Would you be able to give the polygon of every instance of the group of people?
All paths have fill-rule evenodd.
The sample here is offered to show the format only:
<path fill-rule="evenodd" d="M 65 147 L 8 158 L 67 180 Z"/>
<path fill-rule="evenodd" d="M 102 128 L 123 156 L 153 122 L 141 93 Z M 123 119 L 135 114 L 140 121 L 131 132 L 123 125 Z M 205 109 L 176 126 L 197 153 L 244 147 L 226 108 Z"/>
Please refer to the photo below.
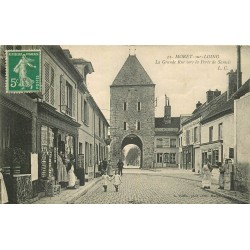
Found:
<path fill-rule="evenodd" d="M 64 154 L 61 152 L 59 153 L 57 157 L 57 181 L 63 185 L 63 183 L 67 183 L 67 187 L 74 187 L 76 182 L 77 178 L 74 172 L 74 164 L 75 160 L 72 154 L 70 155 L 68 156 L 70 157 L 65 158 Z"/>
<path fill-rule="evenodd" d="M 119 186 L 122 182 L 121 177 L 123 173 L 122 172 L 124 164 L 120 158 L 117 164 L 117 169 L 115 170 L 115 174 L 113 174 L 114 171 L 112 165 L 111 166 L 111 161 L 107 162 L 106 159 L 106 157 L 102 163 L 102 175 L 104 192 L 107 192 L 108 184 L 112 181 L 115 188 L 115 191 L 118 192 L 118 188 Z"/>
<path fill-rule="evenodd" d="M 211 164 L 207 158 L 203 167 L 202 189 L 210 189 L 211 185 L 211 177 L 213 168 Z M 225 166 L 220 162 L 217 163 L 219 171 L 219 189 L 224 189 L 224 180 Z"/>
<path fill-rule="evenodd" d="M 106 158 L 104 160 L 100 162 L 99 166 L 99 170 L 103 175 L 105 170 L 109 176 L 113 176 L 114 174 L 114 170 L 111 164 L 111 160 L 107 161 Z M 122 174 L 124 164 L 120 158 L 117 164 L 117 166 L 118 174 L 122 176 L 123 172 Z"/>

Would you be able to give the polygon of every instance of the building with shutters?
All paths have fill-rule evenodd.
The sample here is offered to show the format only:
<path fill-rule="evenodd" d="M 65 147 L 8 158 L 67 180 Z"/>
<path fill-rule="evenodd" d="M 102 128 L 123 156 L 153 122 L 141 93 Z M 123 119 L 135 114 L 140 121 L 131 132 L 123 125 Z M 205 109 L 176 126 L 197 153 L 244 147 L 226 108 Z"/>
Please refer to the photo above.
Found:
<path fill-rule="evenodd" d="M 64 50 L 64 53 L 80 74 L 82 77 L 82 82 L 78 86 L 78 90 L 76 96 L 77 117 L 76 118 L 80 126 L 78 130 L 78 155 L 82 158 L 85 174 L 85 181 L 91 180 L 96 176 L 99 171 L 99 164 L 103 159 L 108 157 L 108 148 L 106 142 L 109 124 L 89 91 L 87 87 L 87 75 L 93 73 L 94 69 L 91 62 L 87 61 L 82 58 L 72 58 L 69 50 Z"/>
<path fill-rule="evenodd" d="M 38 173 L 36 178 L 31 183 L 31 187 L 24 187 L 29 194 L 25 198 L 26 200 L 36 197 L 44 188 L 49 180 L 53 179 L 63 187 L 65 187 L 67 182 L 67 173 L 66 171 L 63 178 L 58 168 L 58 161 L 61 156 L 67 169 L 69 159 L 73 164 L 77 176 L 81 167 L 81 173 L 85 176 L 86 180 L 93 178 L 98 170 L 98 162 L 108 156 L 106 141 L 108 128 L 109 124 L 91 95 L 87 89 L 86 76 L 94 71 L 91 63 L 81 59 L 74 59 L 70 56 L 59 46 L 1 46 L 1 83 L 5 83 L 5 49 L 17 50 L 26 49 L 41 50 L 41 77 L 42 87 L 41 92 L 37 93 L 17 94 L 7 94 L 5 90 L 5 84 L 1 84 L 0 103 L 0 130 L 1 134 L 0 153 L 0 162 L 1 166 L 6 166 L 6 159 L 3 157 L 5 150 L 11 147 L 19 147 L 28 155 L 26 165 L 29 181 L 21 181 L 28 184 L 32 178 L 32 171 Z M 38 164 L 31 164 L 31 154 L 36 154 L 38 157 Z M 10 185 L 10 189 L 14 185 Z"/>
<path fill-rule="evenodd" d="M 235 135 L 237 129 L 235 124 L 241 124 L 240 119 L 236 118 L 238 112 L 235 112 L 235 106 L 238 103 L 234 101 L 237 89 L 237 71 L 231 70 L 228 74 L 228 90 L 221 94 L 221 92 L 217 90 L 213 91 L 211 90 L 207 91 L 207 97 L 206 102 L 202 104 L 198 102 L 195 109 L 190 117 L 185 120 L 181 125 L 182 129 L 182 162 L 181 167 L 185 169 L 193 169 L 197 172 L 200 172 L 204 164 L 205 159 L 209 159 L 212 165 L 216 166 L 218 162 L 223 162 L 229 158 L 233 160 L 233 162 L 237 162 L 235 150 L 241 143 L 234 138 L 240 138 Z M 243 85 L 248 87 L 248 82 Z M 243 126 L 247 126 L 245 122 Z"/>
<path fill-rule="evenodd" d="M 67 159 L 72 158 L 77 159 L 78 155 L 78 131 L 80 124 L 77 120 L 77 114 L 76 97 L 79 86 L 83 81 L 82 77 L 71 62 L 68 60 L 60 46 L 41 46 L 42 54 L 42 98 L 37 102 L 38 114 L 38 123 L 37 127 L 38 131 L 37 144 L 38 142 L 39 168 L 39 176 L 44 179 L 54 176 L 58 182 L 67 182 L 59 177 L 57 171 L 57 159 L 61 153 Z"/>
<path fill-rule="evenodd" d="M 41 93 L 33 93 L 7 94 L 5 86 L 6 76 L 6 64 L 5 62 L 6 50 L 15 50 L 28 49 L 32 46 L 19 46 L 21 45 L 13 46 L 10 45 L 6 46 L 0 46 L 0 166 L 4 171 L 4 177 L 10 203 L 25 203 L 33 196 L 32 191 L 32 183 L 35 190 L 38 184 L 37 180 L 31 183 L 31 163 L 30 159 L 31 153 L 37 153 L 38 149 L 37 140 L 38 133 L 37 128 L 38 113 L 36 99 L 41 97 Z M 13 162 L 13 152 L 23 152 L 25 156 L 22 166 L 18 169 L 14 169 Z M 21 189 L 21 193 L 17 191 Z"/>

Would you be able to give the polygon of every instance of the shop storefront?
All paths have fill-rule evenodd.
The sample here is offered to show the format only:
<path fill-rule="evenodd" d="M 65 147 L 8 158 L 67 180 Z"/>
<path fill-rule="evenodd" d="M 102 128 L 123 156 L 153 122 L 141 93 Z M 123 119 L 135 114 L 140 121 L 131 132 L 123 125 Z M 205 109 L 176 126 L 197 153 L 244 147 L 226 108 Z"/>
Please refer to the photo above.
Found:
<path fill-rule="evenodd" d="M 21 95 L 17 96 L 0 96 L 0 109 L 1 113 L 0 122 L 0 165 L 2 169 L 8 195 L 8 199 L 10 203 L 27 203 L 33 196 L 32 190 L 33 192 L 31 177 L 31 152 L 35 152 L 36 146 L 35 136 L 36 134 L 36 128 L 34 130 L 36 106 L 32 105 L 28 106 L 29 109 L 24 108 L 24 103 L 33 102 L 25 95 Z"/>
<path fill-rule="evenodd" d="M 39 165 L 39 177 L 41 185 L 40 190 L 44 188 L 47 184 L 46 183 L 47 180 L 53 181 L 53 184 L 62 186 L 61 188 L 67 187 L 68 177 L 67 179 L 67 174 L 72 165 L 76 174 L 78 166 L 77 144 L 78 142 L 78 128 L 80 125 L 69 117 L 56 111 L 53 107 L 45 103 L 39 103 L 38 108 L 38 128 L 40 131 L 39 150 Z"/>
<path fill-rule="evenodd" d="M 220 142 L 215 142 L 217 143 L 209 144 L 205 144 L 201 145 L 202 161 L 202 166 L 204 165 L 205 161 L 205 159 L 208 159 L 210 163 L 214 166 L 217 166 L 218 161 L 219 162 L 223 162 L 223 144 Z"/>
<path fill-rule="evenodd" d="M 193 167 L 193 160 L 194 162 L 193 155 L 193 145 L 189 146 L 187 146 L 182 148 L 182 155 L 183 165 L 183 169 L 193 169 L 194 165 Z"/>

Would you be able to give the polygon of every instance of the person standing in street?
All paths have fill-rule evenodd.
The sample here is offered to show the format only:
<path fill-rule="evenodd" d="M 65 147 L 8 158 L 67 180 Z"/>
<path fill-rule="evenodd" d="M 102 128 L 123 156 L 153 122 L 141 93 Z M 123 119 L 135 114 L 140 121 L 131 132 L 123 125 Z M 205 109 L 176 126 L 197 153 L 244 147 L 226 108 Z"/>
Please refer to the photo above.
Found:
<path fill-rule="evenodd" d="M 122 172 L 124 164 L 120 158 L 117 164 L 118 170 L 118 174 L 122 176 Z"/>
<path fill-rule="evenodd" d="M 205 160 L 205 165 L 203 167 L 203 171 L 202 186 L 203 189 L 210 189 L 211 185 L 211 170 L 212 172 L 211 168 L 210 163 L 208 159 Z"/>
<path fill-rule="evenodd" d="M 107 187 L 109 180 L 109 176 L 107 175 L 107 171 L 104 171 L 104 174 L 102 176 L 102 183 L 104 190 L 104 192 L 107 192 Z"/>
<path fill-rule="evenodd" d="M 110 181 L 113 180 L 114 180 L 114 183 L 113 184 L 115 188 L 116 192 L 118 192 L 118 188 L 122 181 L 121 182 L 121 177 L 118 172 L 116 169 L 115 174 L 111 179 L 110 177 Z"/>
<path fill-rule="evenodd" d="M 224 189 L 224 180 L 225 166 L 221 164 L 223 163 L 219 162 L 218 161 L 219 170 L 219 174 L 220 172 L 219 177 L 219 189 Z"/>
<path fill-rule="evenodd" d="M 103 170 L 106 171 L 107 169 L 107 161 L 105 157 L 102 163 Z"/>
<path fill-rule="evenodd" d="M 109 160 L 107 168 L 107 173 L 111 178 L 113 175 L 113 168 L 111 164 L 111 161 Z"/>

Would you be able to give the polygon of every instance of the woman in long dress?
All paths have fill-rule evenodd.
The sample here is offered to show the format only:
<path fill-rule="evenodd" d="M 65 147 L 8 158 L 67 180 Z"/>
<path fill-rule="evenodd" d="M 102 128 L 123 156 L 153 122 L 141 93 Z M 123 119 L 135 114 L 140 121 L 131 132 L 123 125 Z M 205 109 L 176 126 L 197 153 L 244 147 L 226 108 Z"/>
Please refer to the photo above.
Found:
<path fill-rule="evenodd" d="M 68 172 L 68 180 L 69 184 L 68 182 L 68 187 L 74 187 L 76 183 L 76 177 L 74 171 L 74 167 L 72 164 L 71 167 L 69 171 Z"/>
<path fill-rule="evenodd" d="M 202 188 L 206 189 L 210 189 L 211 185 L 211 173 L 209 165 L 210 164 L 209 161 L 206 161 L 205 165 L 203 167 L 203 173 L 202 184 Z"/>
<path fill-rule="evenodd" d="M 111 177 L 112 177 L 114 173 L 113 172 L 113 168 L 110 161 L 109 162 L 107 168 L 107 174 Z"/>
<path fill-rule="evenodd" d="M 0 202 L 1 204 L 8 203 L 8 196 L 4 180 L 2 173 L 2 168 L 0 168 L 0 192 L 1 197 L 0 198 Z"/>
<path fill-rule="evenodd" d="M 63 162 L 63 155 L 62 153 L 59 155 L 57 155 L 57 169 L 58 183 L 62 182 L 66 182 L 68 181 L 68 177 L 66 167 L 64 163 Z"/>

